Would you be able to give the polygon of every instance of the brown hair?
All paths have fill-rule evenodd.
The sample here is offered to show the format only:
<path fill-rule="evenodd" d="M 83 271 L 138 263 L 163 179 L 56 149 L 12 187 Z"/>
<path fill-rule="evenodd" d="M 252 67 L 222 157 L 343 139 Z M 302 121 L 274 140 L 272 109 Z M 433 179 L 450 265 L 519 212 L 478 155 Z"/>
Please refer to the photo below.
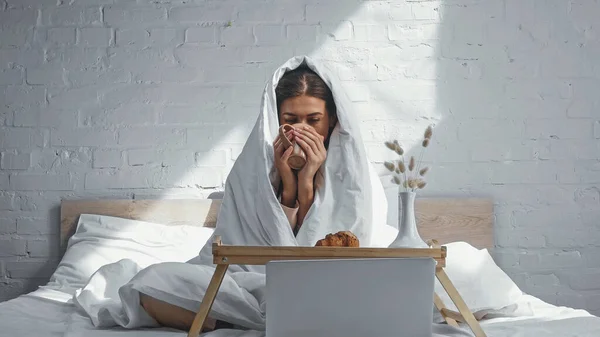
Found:
<path fill-rule="evenodd" d="M 278 112 L 283 102 L 287 99 L 304 95 L 321 99 L 325 101 L 327 111 L 331 119 L 337 120 L 337 111 L 332 92 L 323 79 L 307 66 L 303 65 L 284 74 L 280 80 L 275 90 L 277 103 Z"/>

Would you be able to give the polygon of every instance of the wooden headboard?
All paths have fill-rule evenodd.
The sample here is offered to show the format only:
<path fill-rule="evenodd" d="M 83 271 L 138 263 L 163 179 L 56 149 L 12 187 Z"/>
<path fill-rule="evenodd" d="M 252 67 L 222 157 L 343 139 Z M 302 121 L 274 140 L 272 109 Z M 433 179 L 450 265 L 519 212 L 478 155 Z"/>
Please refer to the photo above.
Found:
<path fill-rule="evenodd" d="M 97 214 L 171 225 L 177 225 L 184 224 L 198 226 L 214 227 L 221 203 L 221 199 L 188 199 L 178 200 L 169 199 L 165 200 L 63 200 L 61 204 L 61 248 L 65 248 L 69 238 L 75 231 L 80 214 Z M 423 198 L 417 199 L 415 207 L 419 232 L 424 240 L 435 239 L 441 244 L 457 241 L 465 241 L 478 248 L 487 248 L 491 250 L 494 246 L 493 223 L 493 201 L 485 198 Z"/>

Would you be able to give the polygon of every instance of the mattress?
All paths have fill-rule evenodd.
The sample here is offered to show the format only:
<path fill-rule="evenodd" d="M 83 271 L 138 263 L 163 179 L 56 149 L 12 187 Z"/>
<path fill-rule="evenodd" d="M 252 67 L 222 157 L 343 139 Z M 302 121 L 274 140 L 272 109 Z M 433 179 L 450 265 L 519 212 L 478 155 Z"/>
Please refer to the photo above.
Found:
<path fill-rule="evenodd" d="M 61 292 L 42 288 L 31 293 L 6 302 L 0 303 L 0 336 L 39 337 L 174 337 L 188 336 L 186 332 L 169 329 L 129 330 L 119 329 L 95 329 L 91 324 L 89 319 L 78 313 L 75 307 L 71 302 L 71 295 Z M 489 337 L 545 337 L 600 337 L 600 318 L 589 314 L 587 311 L 551 305 L 533 296 L 524 295 L 519 302 L 515 317 L 499 317 L 486 319 L 480 322 Z M 265 333 L 221 330 L 208 335 L 212 337 L 253 337 L 264 336 Z"/>

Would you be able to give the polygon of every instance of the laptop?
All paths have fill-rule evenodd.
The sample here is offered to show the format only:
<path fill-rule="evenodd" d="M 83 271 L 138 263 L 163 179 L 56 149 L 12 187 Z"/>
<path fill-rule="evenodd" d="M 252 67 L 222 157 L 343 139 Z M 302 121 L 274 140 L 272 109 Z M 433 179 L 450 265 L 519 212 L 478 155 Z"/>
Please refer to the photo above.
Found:
<path fill-rule="evenodd" d="M 266 266 L 266 337 L 404 337 L 432 337 L 434 283 L 436 261 L 430 258 L 382 258 L 380 259 L 340 259 L 284 261 L 270 261 Z"/>

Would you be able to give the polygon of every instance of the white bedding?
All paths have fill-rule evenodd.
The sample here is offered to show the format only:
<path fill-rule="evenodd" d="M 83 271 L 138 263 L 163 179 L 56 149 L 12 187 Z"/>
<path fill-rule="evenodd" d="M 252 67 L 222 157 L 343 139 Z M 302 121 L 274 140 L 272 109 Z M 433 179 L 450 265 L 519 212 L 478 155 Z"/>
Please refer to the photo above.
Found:
<path fill-rule="evenodd" d="M 187 336 L 186 332 L 167 329 L 141 329 L 129 330 L 113 328 L 107 329 L 100 329 L 94 328 L 88 318 L 76 312 L 75 307 L 70 301 L 70 295 L 41 289 L 30 294 L 0 304 L 0 336 L 5 337 L 153 337 L 176 337 Z M 518 302 L 520 310 L 526 312 L 531 311 L 534 315 L 485 319 L 480 323 L 489 337 L 595 337 L 600 336 L 600 318 L 591 315 L 585 311 L 550 305 L 532 296 L 523 295 Z M 208 337 L 264 337 L 264 332 L 231 330 L 219 330 L 209 334 Z M 468 327 L 464 327 L 464 331 L 468 331 Z M 445 335 L 451 337 L 458 335 Z"/>

